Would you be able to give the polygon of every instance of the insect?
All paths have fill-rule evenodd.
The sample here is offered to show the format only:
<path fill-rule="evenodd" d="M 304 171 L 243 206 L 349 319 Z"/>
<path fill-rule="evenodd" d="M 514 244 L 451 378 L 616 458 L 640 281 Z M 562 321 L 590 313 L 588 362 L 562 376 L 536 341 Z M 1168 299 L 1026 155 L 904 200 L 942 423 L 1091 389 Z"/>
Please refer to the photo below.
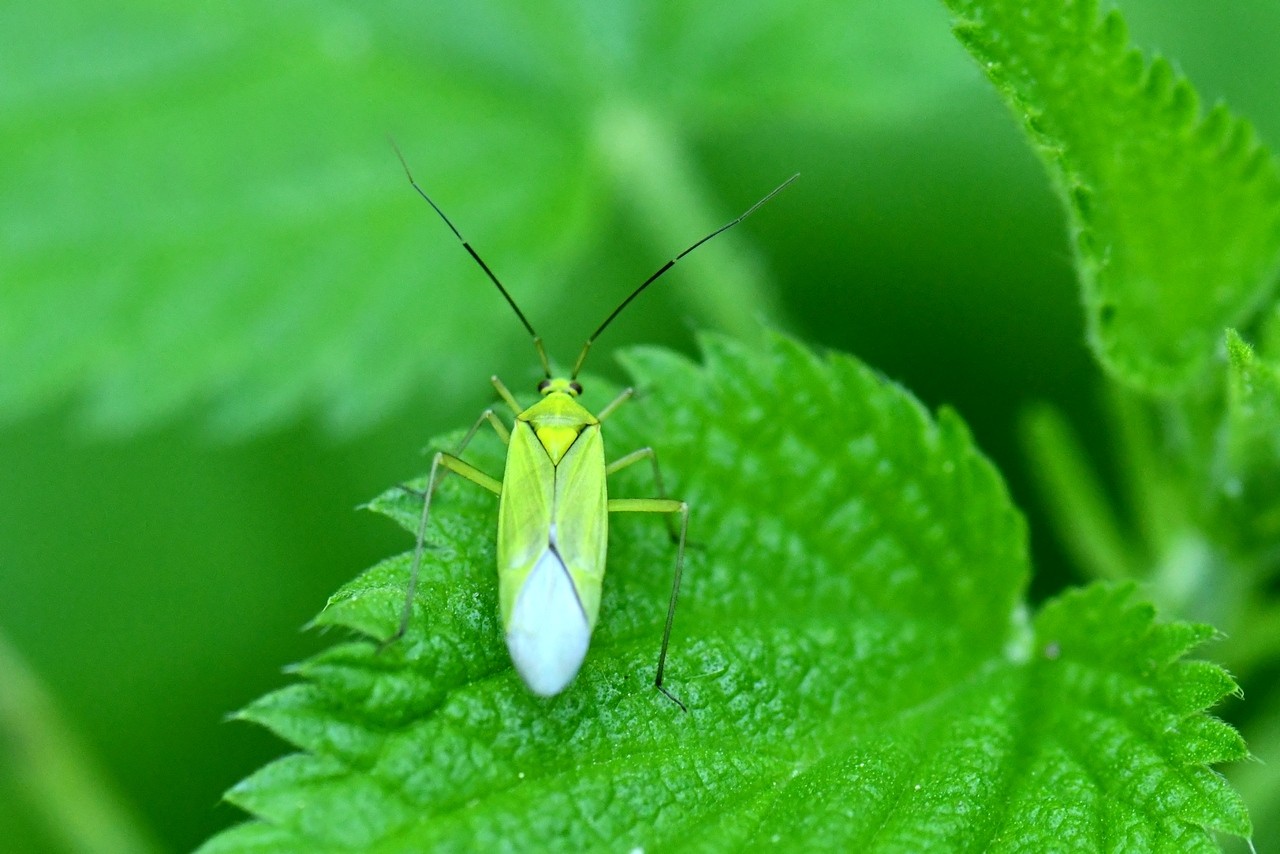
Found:
<path fill-rule="evenodd" d="M 553 376 L 542 340 L 502 283 L 445 214 L 414 179 L 400 150 L 395 148 L 412 188 L 433 208 L 504 297 L 533 340 L 544 375 L 537 387 L 541 399 L 525 409 L 496 375 L 490 381 L 515 418 L 510 429 L 491 407 L 482 412 L 454 451 L 434 454 L 425 492 L 405 602 L 395 639 L 403 635 L 410 620 L 434 491 L 445 474 L 452 472 L 499 496 L 497 552 L 500 609 L 508 649 L 516 669 L 533 694 L 554 696 L 566 689 L 582 665 L 598 615 L 606 560 L 608 514 L 621 512 L 665 514 L 676 547 L 675 568 L 654 683 L 656 688 L 684 711 L 685 707 L 662 683 L 682 574 L 690 510 L 684 501 L 667 496 L 654 448 L 646 446 L 607 463 L 601 429 L 602 423 L 635 393 L 628 387 L 595 416 L 578 401 L 583 389 L 576 379 L 595 340 L 630 303 L 677 262 L 708 240 L 738 224 L 798 177 L 793 175 L 738 217 L 695 242 L 666 263 L 628 295 L 587 338 L 569 376 Z M 508 448 L 503 480 L 495 479 L 460 457 L 486 421 Z M 607 477 L 642 460 L 650 464 L 658 498 L 609 498 Z"/>

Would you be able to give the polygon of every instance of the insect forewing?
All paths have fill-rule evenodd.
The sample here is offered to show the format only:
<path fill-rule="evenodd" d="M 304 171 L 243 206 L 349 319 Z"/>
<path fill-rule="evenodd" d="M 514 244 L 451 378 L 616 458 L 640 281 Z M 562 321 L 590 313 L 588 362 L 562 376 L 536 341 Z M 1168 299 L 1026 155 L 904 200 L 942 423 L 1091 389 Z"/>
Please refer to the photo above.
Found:
<path fill-rule="evenodd" d="M 585 656 L 598 610 L 607 536 L 603 446 L 596 423 L 583 427 L 555 465 L 545 443 L 536 434 L 537 424 L 519 419 L 512 433 L 500 510 L 498 553 L 500 593 L 508 647 L 518 672 L 533 692 L 546 696 L 561 692 L 575 676 Z M 512 483 L 526 487 L 520 490 L 510 489 Z"/>
<path fill-rule="evenodd" d="M 585 427 L 557 467 L 553 516 L 560 555 L 569 572 L 589 626 L 593 628 L 597 620 L 606 559 L 608 517 L 604 446 L 600 428 L 598 424 Z"/>

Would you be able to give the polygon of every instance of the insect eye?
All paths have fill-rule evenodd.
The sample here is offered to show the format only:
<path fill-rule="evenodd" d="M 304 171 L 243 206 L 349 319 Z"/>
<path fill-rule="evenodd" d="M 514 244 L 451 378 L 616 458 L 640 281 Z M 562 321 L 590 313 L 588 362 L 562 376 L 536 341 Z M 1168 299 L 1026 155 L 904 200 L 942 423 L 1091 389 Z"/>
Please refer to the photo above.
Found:
<path fill-rule="evenodd" d="M 575 395 L 580 395 L 583 390 L 581 385 L 575 381 L 570 382 L 570 388 Z"/>
<path fill-rule="evenodd" d="M 546 391 L 550 384 L 550 380 L 546 379 L 542 379 L 538 384 L 537 389 L 539 393 Z"/>

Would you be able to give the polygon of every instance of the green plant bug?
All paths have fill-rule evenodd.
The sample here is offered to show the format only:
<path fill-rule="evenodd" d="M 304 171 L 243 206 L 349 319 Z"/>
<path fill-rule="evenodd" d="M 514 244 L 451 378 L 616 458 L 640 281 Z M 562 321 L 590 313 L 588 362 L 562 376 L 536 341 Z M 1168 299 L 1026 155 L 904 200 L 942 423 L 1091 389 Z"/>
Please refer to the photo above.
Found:
<path fill-rule="evenodd" d="M 443 477 L 450 471 L 499 496 L 497 553 L 500 609 L 508 651 L 519 675 L 534 694 L 547 697 L 561 693 L 575 677 L 583 663 L 598 614 L 606 562 L 608 514 L 622 512 L 662 514 L 679 525 L 670 527 L 676 546 L 675 568 L 654 683 L 656 688 L 684 711 L 686 707 L 662 683 L 682 575 L 690 510 L 684 501 L 667 496 L 654 448 L 646 446 L 607 463 L 601 429 L 603 422 L 635 393 L 628 387 L 595 416 L 578 401 L 583 389 L 576 379 L 595 340 L 636 297 L 686 255 L 717 235 L 739 223 L 797 178 L 794 174 L 735 219 L 706 235 L 665 263 L 625 298 L 586 340 L 568 378 L 553 376 L 542 340 L 502 283 L 440 208 L 415 181 L 403 156 L 392 142 L 412 187 L 437 213 L 500 292 L 532 338 L 545 376 L 538 385 L 540 400 L 527 408 L 522 406 L 497 376 L 490 377 L 493 387 L 515 418 L 509 429 L 490 407 L 481 414 L 452 453 L 441 451 L 434 455 L 425 492 L 406 596 L 398 631 L 388 642 L 401 637 L 407 629 L 423 555 L 433 493 Z M 489 423 L 507 448 L 504 477 L 500 481 L 460 458 L 485 421 Z M 607 477 L 642 460 L 650 462 L 658 498 L 609 498 Z"/>

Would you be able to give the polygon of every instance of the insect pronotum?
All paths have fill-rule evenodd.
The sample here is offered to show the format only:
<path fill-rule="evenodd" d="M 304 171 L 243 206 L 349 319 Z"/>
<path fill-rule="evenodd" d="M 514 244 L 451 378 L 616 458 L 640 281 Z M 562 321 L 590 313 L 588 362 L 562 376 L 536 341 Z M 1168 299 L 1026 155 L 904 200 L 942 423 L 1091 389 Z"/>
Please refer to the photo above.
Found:
<path fill-rule="evenodd" d="M 675 568 L 654 683 L 658 690 L 683 710 L 685 706 L 662 683 L 683 568 L 690 506 L 667 495 L 654 449 L 646 446 L 606 463 L 601 424 L 634 394 L 628 387 L 595 416 L 577 401 L 583 389 L 576 379 L 595 340 L 637 296 L 691 251 L 745 219 L 799 176 L 793 175 L 735 219 L 704 236 L 661 266 L 622 301 L 585 341 L 569 377 L 553 376 L 542 340 L 502 283 L 440 208 L 416 182 L 397 146 L 396 152 L 412 187 L 437 213 L 500 292 L 532 338 L 545 376 L 538 385 L 539 401 L 525 409 L 496 375 L 490 382 L 515 418 L 510 430 L 491 408 L 483 411 L 454 451 L 434 454 L 425 492 L 406 597 L 396 638 L 405 633 L 411 614 L 434 491 L 445 474 L 454 472 L 500 497 L 497 549 L 500 607 L 507 645 L 516 669 L 532 693 L 548 697 L 562 692 L 575 677 L 585 657 L 598 614 L 606 559 L 608 514 L 619 512 L 657 513 L 679 523 L 670 529 L 676 544 Z M 460 458 L 485 421 L 508 448 L 504 476 L 499 481 Z M 658 498 L 608 498 L 607 476 L 646 459 L 651 467 Z"/>

